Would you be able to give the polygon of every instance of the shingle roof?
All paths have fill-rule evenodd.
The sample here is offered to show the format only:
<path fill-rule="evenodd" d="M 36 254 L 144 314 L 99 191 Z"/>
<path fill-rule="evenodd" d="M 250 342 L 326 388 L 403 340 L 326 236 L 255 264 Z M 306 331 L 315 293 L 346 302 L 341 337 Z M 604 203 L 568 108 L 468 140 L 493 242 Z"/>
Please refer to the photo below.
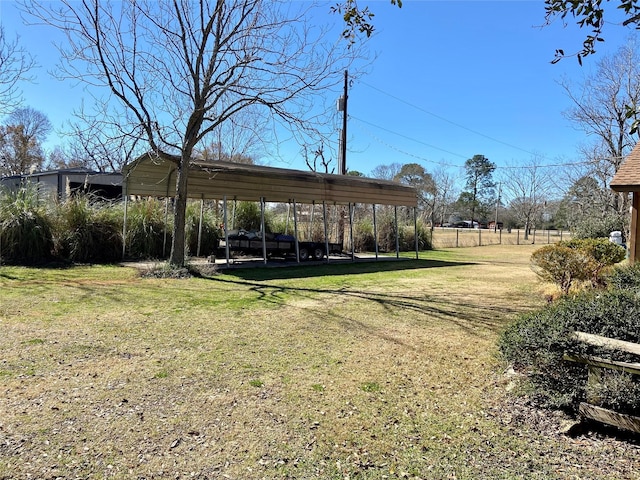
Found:
<path fill-rule="evenodd" d="M 613 190 L 618 192 L 633 191 L 640 191 L 640 143 L 638 143 L 627 157 L 616 173 L 610 185 Z"/>

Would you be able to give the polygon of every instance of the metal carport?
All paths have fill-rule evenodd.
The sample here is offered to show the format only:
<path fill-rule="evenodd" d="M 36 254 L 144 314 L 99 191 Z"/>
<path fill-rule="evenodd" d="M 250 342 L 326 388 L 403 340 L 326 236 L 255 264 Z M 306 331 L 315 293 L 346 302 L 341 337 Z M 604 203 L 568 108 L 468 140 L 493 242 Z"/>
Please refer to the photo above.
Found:
<path fill-rule="evenodd" d="M 250 165 L 219 161 L 191 160 L 188 178 L 188 198 L 203 200 L 223 200 L 226 215 L 226 201 L 231 200 L 260 202 L 264 213 L 265 202 L 293 203 L 294 207 L 294 227 L 297 231 L 295 212 L 295 203 L 322 204 L 324 209 L 328 205 L 345 205 L 351 209 L 354 204 L 368 204 L 373 205 L 375 223 L 375 205 L 414 207 L 414 225 L 416 221 L 417 195 L 415 188 L 395 182 L 347 175 L 339 175 L 255 165 Z M 151 154 L 145 154 L 123 168 L 123 193 L 126 202 L 129 196 L 149 196 L 169 198 L 175 196 L 177 165 L 169 159 Z M 418 254 L 417 235 L 416 230 L 416 255 Z M 325 240 L 326 236 L 326 217 L 325 213 Z M 225 227 L 225 238 L 228 233 Z"/>

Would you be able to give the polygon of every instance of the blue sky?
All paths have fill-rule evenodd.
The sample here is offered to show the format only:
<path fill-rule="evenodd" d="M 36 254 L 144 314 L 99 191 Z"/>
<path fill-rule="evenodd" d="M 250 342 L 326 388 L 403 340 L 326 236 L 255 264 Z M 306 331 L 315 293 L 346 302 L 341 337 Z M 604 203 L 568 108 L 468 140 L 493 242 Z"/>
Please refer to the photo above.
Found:
<path fill-rule="evenodd" d="M 483 154 L 500 167 L 528 161 L 536 154 L 551 164 L 580 161 L 576 148 L 589 140 L 561 115 L 571 104 L 557 82 L 563 76 L 577 82 L 594 69 L 597 57 L 616 50 L 634 31 L 615 25 L 605 31 L 606 42 L 601 45 L 596 56 L 587 58 L 581 68 L 573 57 L 554 65 L 550 63 L 557 47 L 567 51 L 578 51 L 587 32 L 572 26 L 565 28 L 559 23 L 543 28 L 544 6 L 543 1 L 419 1 L 405 0 L 402 8 L 393 7 L 388 0 L 365 1 L 375 13 L 376 34 L 369 41 L 369 49 L 376 57 L 363 76 L 354 80 L 349 92 L 349 111 L 347 168 L 367 173 L 380 164 L 418 162 L 431 172 L 443 165 L 455 170 L 475 154 Z M 57 54 L 51 43 L 53 32 L 41 26 L 23 27 L 12 0 L 0 0 L 0 18 L 9 38 L 18 32 L 23 46 L 34 55 L 42 66 L 36 72 L 36 83 L 22 85 L 26 104 L 47 114 L 55 128 L 61 127 L 83 100 L 83 86 L 69 82 L 59 82 L 49 75 Z M 286 157 L 267 160 L 273 165 L 307 169 L 294 147 L 279 150 Z M 46 146 L 50 147 L 60 142 L 53 134 Z"/>

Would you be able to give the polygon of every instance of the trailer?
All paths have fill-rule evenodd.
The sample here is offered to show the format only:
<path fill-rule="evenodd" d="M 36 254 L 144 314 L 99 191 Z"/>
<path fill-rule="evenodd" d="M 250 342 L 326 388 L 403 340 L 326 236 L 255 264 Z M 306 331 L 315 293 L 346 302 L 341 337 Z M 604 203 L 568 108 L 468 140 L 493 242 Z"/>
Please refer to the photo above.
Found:
<path fill-rule="evenodd" d="M 272 233 L 266 233 L 264 240 L 261 231 L 251 231 L 237 230 L 230 232 L 227 236 L 228 242 L 223 239 L 220 240 L 220 250 L 228 248 L 230 252 L 238 252 L 248 255 L 263 256 L 266 250 L 267 257 L 296 257 L 296 238 L 291 235 Z M 307 241 L 297 241 L 300 261 L 313 260 L 320 261 L 328 254 L 341 254 L 344 246 L 340 243 L 331 243 Z"/>

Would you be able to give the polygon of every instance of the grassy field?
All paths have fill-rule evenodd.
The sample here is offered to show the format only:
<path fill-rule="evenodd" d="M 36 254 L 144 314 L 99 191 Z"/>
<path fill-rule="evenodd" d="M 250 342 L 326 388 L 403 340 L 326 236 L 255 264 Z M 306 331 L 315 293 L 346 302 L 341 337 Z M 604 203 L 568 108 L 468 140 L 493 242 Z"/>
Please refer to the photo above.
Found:
<path fill-rule="evenodd" d="M 515 229 L 510 231 L 504 230 L 493 231 L 492 229 L 470 229 L 442 228 L 438 227 L 433 230 L 432 244 L 437 249 L 479 246 L 500 245 L 544 245 L 570 239 L 570 233 L 565 231 L 555 230 L 546 230 L 532 231 L 525 239 L 525 230 Z"/>
<path fill-rule="evenodd" d="M 347 479 L 640 478 L 640 460 L 636 443 L 594 433 L 572 438 L 558 433 L 561 415 L 537 411 L 506 392 L 509 380 L 496 356 L 495 342 L 500 332 L 517 314 L 543 304 L 542 288 L 527 264 L 533 246 L 497 246 L 427 252 L 418 260 L 282 268 L 240 269 L 189 279 L 142 278 L 136 269 L 124 267 L 79 267 L 59 270 L 0 267 L 0 479 L 175 479 L 179 478 L 276 479 Z"/>

